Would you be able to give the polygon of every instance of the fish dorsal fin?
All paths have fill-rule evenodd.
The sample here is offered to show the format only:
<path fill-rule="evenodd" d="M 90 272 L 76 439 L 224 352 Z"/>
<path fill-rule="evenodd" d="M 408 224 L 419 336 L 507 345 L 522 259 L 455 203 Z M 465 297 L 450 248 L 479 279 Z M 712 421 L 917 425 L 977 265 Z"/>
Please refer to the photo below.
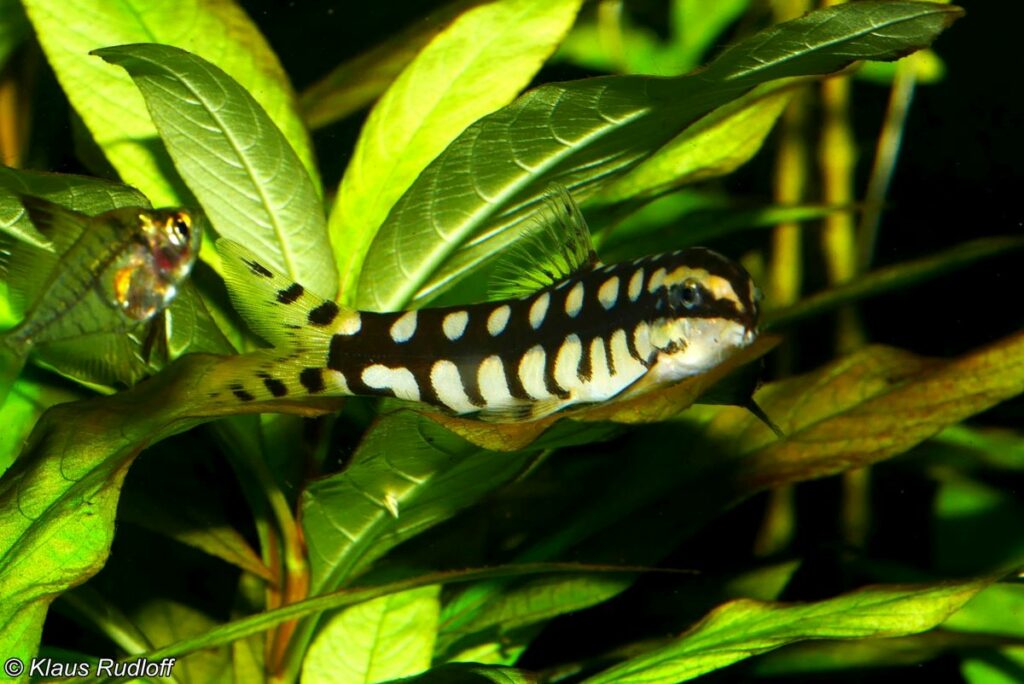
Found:
<path fill-rule="evenodd" d="M 85 215 L 41 198 L 25 195 L 18 196 L 34 227 L 50 242 L 50 249 L 19 240 L 10 240 L 5 246 L 9 252 L 3 274 L 7 281 L 13 310 L 20 315 L 25 313 L 44 290 L 43 286 L 54 273 L 61 258 L 84 233 L 91 219 Z"/>
<path fill-rule="evenodd" d="M 352 316 L 352 311 L 305 289 L 302 285 L 279 273 L 239 244 L 223 238 L 216 241 L 217 249 L 223 258 L 223 273 L 233 305 L 252 330 L 275 347 L 292 347 L 301 331 L 327 334 L 334 329 L 328 324 L 344 316 Z"/>
<path fill-rule="evenodd" d="M 82 236 L 92 218 L 84 214 L 38 197 L 20 194 L 19 198 L 34 227 L 52 244 L 52 251 L 58 255 L 64 254 Z"/>
<path fill-rule="evenodd" d="M 552 285 L 598 263 L 588 226 L 577 204 L 566 189 L 560 185 L 552 185 L 546 193 L 541 210 L 533 221 L 535 227 L 525 229 L 529 234 L 522 238 L 495 267 L 490 290 L 491 298 L 498 299 L 522 297 Z"/>

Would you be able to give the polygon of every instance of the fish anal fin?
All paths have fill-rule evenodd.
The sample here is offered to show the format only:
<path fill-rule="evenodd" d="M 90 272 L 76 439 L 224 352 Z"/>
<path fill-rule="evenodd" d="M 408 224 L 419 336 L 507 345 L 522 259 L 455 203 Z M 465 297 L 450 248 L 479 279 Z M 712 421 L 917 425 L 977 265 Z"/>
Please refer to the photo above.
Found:
<path fill-rule="evenodd" d="M 501 299 L 526 296 L 598 264 L 589 229 L 577 204 L 565 187 L 555 184 L 547 190 L 541 210 L 531 222 L 534 226 L 524 229 L 528 234 L 516 243 L 505 257 L 495 266 L 490 289 L 491 298 Z"/>

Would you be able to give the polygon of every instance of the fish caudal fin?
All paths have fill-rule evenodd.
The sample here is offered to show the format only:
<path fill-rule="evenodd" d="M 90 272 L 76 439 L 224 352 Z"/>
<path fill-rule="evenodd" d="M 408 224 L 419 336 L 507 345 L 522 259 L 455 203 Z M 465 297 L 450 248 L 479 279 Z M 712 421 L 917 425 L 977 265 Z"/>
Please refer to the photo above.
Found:
<path fill-rule="evenodd" d="M 297 396 L 323 394 L 349 394 L 341 375 L 326 368 L 331 339 L 337 330 L 344 328 L 348 321 L 359 321 L 358 313 L 312 292 L 266 265 L 239 244 L 221 238 L 216 245 L 223 258 L 224 275 L 233 304 L 251 329 L 274 347 L 242 355 L 229 362 L 211 378 L 209 393 L 211 397 L 230 397 L 243 402 L 279 399 Z"/>

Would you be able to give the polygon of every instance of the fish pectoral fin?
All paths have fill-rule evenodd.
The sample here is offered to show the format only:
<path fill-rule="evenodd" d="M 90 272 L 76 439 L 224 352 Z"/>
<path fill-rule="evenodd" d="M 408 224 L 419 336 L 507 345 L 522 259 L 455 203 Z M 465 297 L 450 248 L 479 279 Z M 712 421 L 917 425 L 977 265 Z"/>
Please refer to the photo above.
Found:
<path fill-rule="evenodd" d="M 509 252 L 508 256 L 498 262 L 492 276 L 489 296 L 493 299 L 519 298 L 555 284 L 599 263 L 586 222 L 576 202 L 563 186 L 554 183 L 546 192 L 541 210 L 533 221 L 534 226 L 524 229 L 530 234 L 518 242 Z"/>
<path fill-rule="evenodd" d="M 230 297 L 236 309 L 252 330 L 276 347 L 294 347 L 298 339 L 328 338 L 336 326 L 330 325 L 345 316 L 354 316 L 354 311 L 320 295 L 306 290 L 304 286 L 283 275 L 239 244 L 223 238 L 217 241 L 217 248 L 223 258 L 223 273 Z"/>
<path fill-rule="evenodd" d="M 556 397 L 514 405 L 483 409 L 476 414 L 477 418 L 486 422 L 505 423 L 528 422 L 543 419 L 559 411 L 567 405 L 566 400 Z"/>

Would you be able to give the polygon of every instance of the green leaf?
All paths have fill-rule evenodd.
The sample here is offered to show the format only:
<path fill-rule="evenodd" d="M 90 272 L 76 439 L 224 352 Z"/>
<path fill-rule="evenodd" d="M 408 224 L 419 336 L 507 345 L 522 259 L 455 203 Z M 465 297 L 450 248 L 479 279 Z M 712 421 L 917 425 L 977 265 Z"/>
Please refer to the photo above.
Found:
<path fill-rule="evenodd" d="M 311 683 L 326 682 L 342 684 L 349 682 L 361 684 L 417 675 L 430 667 L 439 611 L 440 586 L 432 585 L 382 597 L 346 609 L 327 620 L 310 646 L 303 664 L 302 681 Z"/>
<path fill-rule="evenodd" d="M 352 465 L 340 473 L 311 483 L 303 495 L 301 503 L 303 529 L 309 549 L 312 592 L 319 593 L 332 590 L 344 584 L 372 561 L 400 542 L 448 518 L 521 472 L 529 460 L 529 453 L 495 455 L 454 435 L 427 418 L 411 411 L 403 410 L 381 418 L 369 431 L 354 455 Z"/>
<path fill-rule="evenodd" d="M 217 67 L 195 55 L 170 46 L 150 44 L 113 47 L 94 51 L 105 60 L 126 69 L 144 96 L 158 130 L 181 175 L 202 205 L 218 234 L 239 243 L 289 277 L 329 297 L 337 289 L 337 275 L 331 258 L 319 196 L 299 158 L 261 106 L 244 88 Z"/>
<path fill-rule="evenodd" d="M 48 407 L 56 404 L 80 399 L 81 395 L 68 388 L 49 384 L 46 379 L 34 375 L 20 378 L 14 385 L 2 406 L 4 430 L 0 430 L 0 475 L 4 472 L 14 461 L 37 419 Z"/>
<path fill-rule="evenodd" d="M 343 299 L 348 303 L 356 301 L 355 288 L 366 252 L 393 204 L 414 181 L 426 165 L 472 122 L 508 103 L 525 87 L 571 26 L 582 0 L 557 0 L 541 3 L 531 0 L 500 0 L 469 9 L 430 42 L 399 76 L 375 106 L 363 128 L 350 163 L 339 188 L 337 201 L 330 217 L 330 234 L 337 253 Z"/>
<path fill-rule="evenodd" d="M 782 428 L 788 437 L 779 441 L 764 425 L 737 410 L 722 409 L 708 427 L 710 435 L 733 444 L 742 457 L 743 467 L 736 484 L 744 491 L 750 486 L 757 490 L 792 481 L 795 474 L 802 478 L 819 477 L 870 464 L 906 450 L 943 429 L 1024 391 L 1024 334 L 1017 334 L 953 360 L 932 360 L 882 346 L 868 347 L 811 374 L 792 378 L 762 388 L 755 397 L 760 405 Z"/>
<path fill-rule="evenodd" d="M 462 663 L 445 665 L 435 668 L 419 676 L 396 681 L 391 684 L 428 684 L 534 684 L 540 680 L 535 674 L 510 668 L 500 667 L 492 667 L 480 665 Z"/>
<path fill-rule="evenodd" d="M 165 43 L 188 49 L 224 70 L 259 102 L 301 160 L 306 172 L 318 183 L 308 135 L 298 115 L 290 85 L 274 53 L 245 13 L 231 0 L 186 0 L 168 3 L 154 3 L 143 0 L 128 0 L 114 3 L 103 0 L 84 0 L 70 4 L 57 0 L 25 0 L 24 5 L 48 59 L 64 91 L 97 142 L 125 182 L 142 190 L 157 205 L 179 204 L 184 200 L 141 97 L 129 78 L 89 55 L 95 49 L 130 43 Z"/>
<path fill-rule="evenodd" d="M 453 0 L 366 51 L 343 63 L 301 93 L 300 104 L 306 122 L 313 129 L 321 128 L 346 117 L 372 102 L 384 92 L 427 43 L 431 41 L 468 7 L 481 4 L 484 0 Z"/>
<path fill-rule="evenodd" d="M 747 162 L 761 147 L 765 139 L 791 98 L 791 91 L 786 87 L 775 86 L 771 88 L 761 88 L 714 111 L 688 128 L 654 155 L 604 189 L 591 200 L 596 204 L 613 204 L 631 199 L 637 196 L 662 192 L 669 188 L 693 183 L 728 174 Z"/>
<path fill-rule="evenodd" d="M 646 683 L 686 681 L 752 656 L 792 643 L 809 639 L 859 639 L 871 637 L 891 637 L 917 633 L 933 628 L 959 609 L 963 604 L 989 584 L 990 580 L 969 581 L 934 585 L 869 587 L 828 600 L 807 604 L 775 604 L 746 599 L 731 602 L 721 606 L 672 644 L 620 664 L 584 681 L 588 684 L 642 682 Z"/>
<path fill-rule="evenodd" d="M 702 117 L 759 85 L 774 79 L 832 73 L 858 59 L 893 59 L 928 45 L 961 12 L 956 8 L 923 2 L 881 2 L 869 0 L 834 7 L 773 27 L 725 51 L 701 73 L 674 78 L 612 77 L 543 86 L 470 126 L 426 168 L 395 205 L 370 248 L 360 279 L 358 303 L 363 309 L 390 310 L 401 308 L 414 298 L 424 299 L 473 265 L 468 260 L 437 274 L 440 267 L 464 244 L 478 234 L 510 230 L 531 215 L 550 182 L 562 183 L 580 199 L 637 165 Z"/>
<path fill-rule="evenodd" d="M 932 536 L 934 549 L 934 565 L 941 572 L 952 575 L 962 575 L 996 570 L 1024 563 L 1024 534 L 1017 522 L 1024 517 L 1024 506 L 1013 493 L 986 483 L 950 473 L 941 475 L 935 498 Z"/>

